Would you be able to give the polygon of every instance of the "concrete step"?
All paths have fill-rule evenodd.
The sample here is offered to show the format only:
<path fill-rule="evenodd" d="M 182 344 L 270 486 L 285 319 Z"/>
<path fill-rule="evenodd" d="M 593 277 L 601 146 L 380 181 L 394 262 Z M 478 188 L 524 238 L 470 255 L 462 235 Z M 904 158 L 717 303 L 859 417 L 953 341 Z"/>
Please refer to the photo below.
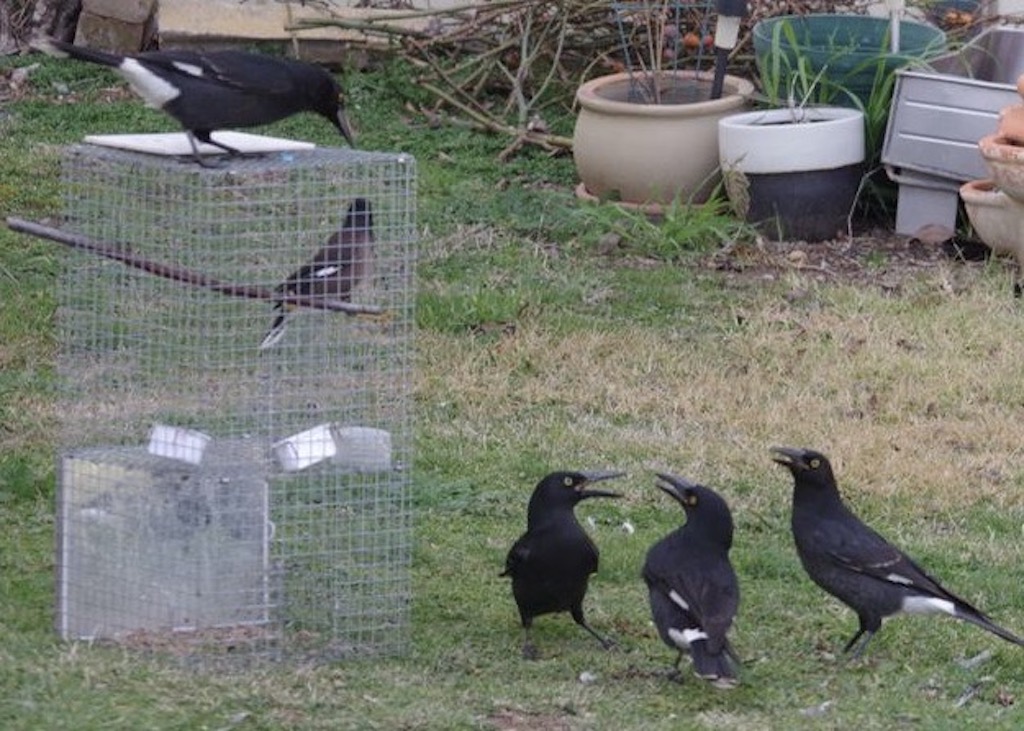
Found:
<path fill-rule="evenodd" d="M 159 0 L 158 17 L 160 46 L 165 49 L 184 48 L 209 50 L 258 44 L 262 47 L 279 46 L 281 50 L 310 61 L 329 63 L 346 61 L 350 57 L 352 41 L 359 41 L 360 48 L 380 42 L 358 31 L 329 26 L 291 31 L 286 29 L 298 21 L 331 18 L 332 13 L 347 19 L 386 18 L 408 13 L 380 8 L 355 7 L 345 2 L 332 3 L 326 10 L 321 3 L 281 2 L 272 0 Z M 424 29 L 429 21 L 416 19 L 398 21 L 411 28 Z M 438 7 L 438 0 L 427 0 L 419 5 Z M 455 4 L 455 0 L 441 0 L 441 5 Z"/>

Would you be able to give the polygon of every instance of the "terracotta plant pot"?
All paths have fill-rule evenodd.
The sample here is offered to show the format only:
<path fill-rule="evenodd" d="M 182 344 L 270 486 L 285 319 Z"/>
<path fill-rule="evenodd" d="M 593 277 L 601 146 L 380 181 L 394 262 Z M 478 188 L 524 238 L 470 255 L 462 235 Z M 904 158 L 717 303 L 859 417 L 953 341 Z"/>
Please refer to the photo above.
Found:
<path fill-rule="evenodd" d="M 1018 202 L 1024 203 L 1024 145 L 1013 144 L 1011 140 L 1003 136 L 994 134 L 983 137 L 978 143 L 981 154 L 997 187 Z"/>
<path fill-rule="evenodd" d="M 795 110 L 783 109 L 750 112 L 726 117 L 719 124 L 719 154 L 727 192 L 737 214 L 758 226 L 767 237 L 815 242 L 831 238 L 847 229 L 847 222 L 861 184 L 866 153 L 863 112 L 843 107 L 819 107 Z"/>
<path fill-rule="evenodd" d="M 1006 107 L 1002 109 L 999 115 L 998 122 L 997 135 L 1005 138 L 1014 144 L 1019 145 L 1024 145 L 1024 104 L 1019 104 Z"/>
<path fill-rule="evenodd" d="M 964 184 L 959 190 L 967 215 L 976 234 L 996 255 L 1012 256 L 1017 261 L 1017 273 L 1015 279 L 1015 294 L 1020 294 L 1019 280 L 1024 266 L 1024 203 L 1016 201 L 997 188 L 993 180 L 975 180 Z"/>
<path fill-rule="evenodd" d="M 744 108 L 754 86 L 748 81 L 734 76 L 726 76 L 722 98 L 709 100 L 712 75 L 687 71 L 663 72 L 665 99 L 692 99 L 681 103 L 654 104 L 630 101 L 633 86 L 630 74 L 618 74 L 597 78 L 583 84 L 575 95 L 580 106 L 573 139 L 575 164 L 582 183 L 578 194 L 633 203 L 664 205 L 675 201 L 704 202 L 718 181 L 717 136 L 719 119 Z"/>
<path fill-rule="evenodd" d="M 960 195 L 964 202 L 968 217 L 977 235 L 995 254 L 1010 255 L 1016 258 L 1020 264 L 1024 262 L 1024 203 L 1017 202 L 998 189 L 993 180 L 975 180 L 964 184 L 960 189 Z"/>

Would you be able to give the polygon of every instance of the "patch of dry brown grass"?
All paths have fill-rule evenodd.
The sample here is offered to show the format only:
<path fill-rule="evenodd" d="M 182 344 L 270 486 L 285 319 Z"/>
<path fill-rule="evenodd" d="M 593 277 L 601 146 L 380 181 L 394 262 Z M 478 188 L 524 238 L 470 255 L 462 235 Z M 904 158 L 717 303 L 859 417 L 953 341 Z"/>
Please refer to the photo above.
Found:
<path fill-rule="evenodd" d="M 865 288 L 823 286 L 797 278 L 746 303 L 741 310 L 709 312 L 703 332 L 677 330 L 667 316 L 664 326 L 582 330 L 562 336 L 545 320 L 528 321 L 498 340 L 482 341 L 431 332 L 420 333 L 418 393 L 424 403 L 442 403 L 455 418 L 430 426 L 444 439 L 458 439 L 469 454 L 486 445 L 541 445 L 553 463 L 610 464 L 635 471 L 669 466 L 715 484 L 741 480 L 749 484 L 788 482 L 770 465 L 767 448 L 780 443 L 818 448 L 832 457 L 842 486 L 886 496 L 903 495 L 937 509 L 985 499 L 1001 504 L 1016 499 L 1010 487 L 1021 479 L 1019 459 L 1024 441 L 1024 383 L 1020 371 L 1024 322 L 1001 282 L 978 272 L 971 287 L 956 292 L 943 285 L 945 274 L 932 272 L 897 298 Z"/>

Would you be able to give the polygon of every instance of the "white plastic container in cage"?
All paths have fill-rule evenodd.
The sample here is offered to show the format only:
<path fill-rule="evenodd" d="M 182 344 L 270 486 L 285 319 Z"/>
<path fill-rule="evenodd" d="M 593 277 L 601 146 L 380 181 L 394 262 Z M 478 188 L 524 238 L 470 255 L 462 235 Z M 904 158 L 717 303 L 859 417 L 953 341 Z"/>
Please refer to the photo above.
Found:
<path fill-rule="evenodd" d="M 207 434 L 196 430 L 157 424 L 150 430 L 148 450 L 150 454 L 178 460 L 198 465 L 202 460 L 204 452 L 211 439 Z"/>
<path fill-rule="evenodd" d="M 190 640 L 217 641 L 221 637 L 260 637 L 258 628 L 271 620 L 269 551 L 274 529 L 270 520 L 268 485 L 247 443 L 218 440 L 207 450 L 201 465 L 153 455 L 139 445 L 81 449 L 62 455 L 58 475 L 57 629 L 67 639 L 117 638 L 131 646 L 158 641 L 180 649 Z M 185 639 L 173 640 L 178 631 L 186 631 Z"/>
<path fill-rule="evenodd" d="M 356 426 L 338 426 L 331 424 L 321 424 L 276 442 L 272 448 L 278 463 L 284 471 L 291 472 L 299 471 L 328 460 L 348 471 L 362 472 L 390 471 L 392 464 L 392 450 L 391 435 L 387 430 Z"/>
<path fill-rule="evenodd" d="M 346 469 L 358 472 L 368 472 L 389 471 L 392 466 L 392 445 L 391 434 L 385 430 L 367 427 L 349 426 L 335 428 L 337 451 L 333 458 L 335 463 Z"/>
<path fill-rule="evenodd" d="M 273 444 L 272 449 L 282 469 L 288 472 L 300 471 L 331 458 L 336 454 L 337 448 L 330 423 L 324 423 L 283 439 Z"/>

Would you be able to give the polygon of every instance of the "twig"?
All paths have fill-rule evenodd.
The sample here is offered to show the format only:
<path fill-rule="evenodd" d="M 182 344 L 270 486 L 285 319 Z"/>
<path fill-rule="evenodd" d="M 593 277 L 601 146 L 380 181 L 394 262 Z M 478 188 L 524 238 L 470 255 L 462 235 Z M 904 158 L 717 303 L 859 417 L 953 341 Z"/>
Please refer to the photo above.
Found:
<path fill-rule="evenodd" d="M 422 39 L 428 39 L 432 37 L 431 33 L 411 28 L 389 24 L 376 19 L 357 20 L 349 19 L 302 19 L 285 25 L 285 31 L 294 32 L 322 27 L 337 27 L 349 30 L 359 31 L 368 34 L 377 33 L 390 36 L 402 35 Z"/>
<path fill-rule="evenodd" d="M 425 89 L 461 111 L 472 119 L 475 126 L 482 130 L 521 137 L 523 141 L 539 145 L 548 149 L 568 150 L 572 148 L 572 138 L 546 133 L 520 130 L 489 117 L 465 106 L 442 90 L 427 82 L 421 82 L 420 85 Z"/>
<path fill-rule="evenodd" d="M 137 255 L 122 246 L 101 243 L 83 235 L 70 233 L 42 224 L 9 216 L 5 221 L 11 230 L 46 239 L 80 250 L 113 260 L 156 276 L 233 297 L 265 300 L 324 310 L 344 312 L 348 314 L 382 314 L 383 308 L 338 301 L 315 296 L 297 296 L 258 286 L 226 283 L 198 272 L 153 261 Z"/>

